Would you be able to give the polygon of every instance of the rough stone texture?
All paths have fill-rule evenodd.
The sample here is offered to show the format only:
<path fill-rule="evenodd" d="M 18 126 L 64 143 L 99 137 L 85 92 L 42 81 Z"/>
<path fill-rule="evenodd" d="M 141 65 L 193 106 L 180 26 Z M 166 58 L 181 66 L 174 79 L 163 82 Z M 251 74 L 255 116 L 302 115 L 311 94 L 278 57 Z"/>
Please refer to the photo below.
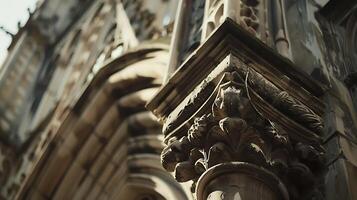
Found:
<path fill-rule="evenodd" d="M 357 67 L 357 3 L 353 0 L 168 0 L 78 0 L 70 1 L 48 0 L 40 2 L 27 23 L 13 36 L 8 55 L 0 72 L 0 199 L 131 199 L 135 200 L 236 199 L 294 199 L 310 200 L 357 199 L 357 111 Z"/>
<path fill-rule="evenodd" d="M 356 151 L 356 114 L 354 92 L 355 53 L 355 14 L 355 3 L 346 1 L 350 7 L 340 5 L 337 1 L 277 1 L 264 8 L 267 1 L 242 1 L 236 4 L 232 1 L 206 1 L 205 18 L 203 22 L 204 34 L 201 46 L 183 62 L 172 62 L 170 67 L 177 70 L 147 107 L 164 122 L 164 133 L 167 146 L 162 153 L 162 165 L 169 171 L 174 171 L 178 182 L 192 180 L 196 183 L 203 173 L 221 163 L 228 164 L 235 161 L 239 161 L 258 165 L 276 174 L 287 188 L 290 199 L 338 199 L 339 194 L 344 199 L 355 199 L 354 191 L 356 175 L 355 171 Z M 276 138 L 284 139 L 288 147 L 281 151 L 282 144 L 265 138 L 268 134 L 258 129 L 247 134 L 253 139 L 244 139 L 244 133 L 252 127 L 251 119 L 259 121 L 260 117 L 275 125 L 272 130 Z M 234 194 L 229 187 L 218 189 L 208 196 L 195 196 L 199 199 L 224 198 L 231 195 L 228 199 L 234 199 Z M 181 20 L 173 41 L 183 41 L 182 30 L 189 29 Z M 226 82 L 223 73 L 233 71 L 236 66 L 241 82 L 231 78 Z M 241 145 L 253 144 L 255 150 L 239 154 Z M 246 75 L 248 70 L 238 69 L 244 65 L 255 70 L 251 76 Z M 270 168 L 263 160 L 278 164 L 278 169 Z M 272 47 L 280 54 L 290 60 L 269 53 Z M 237 61 L 232 61 L 224 56 L 232 52 Z M 172 48 L 178 52 L 185 50 L 174 43 Z M 265 18 L 257 17 L 263 9 L 267 10 Z M 227 24 L 235 22 L 241 26 L 233 27 Z M 259 32 L 265 28 L 269 34 L 264 35 Z M 255 7 L 248 12 L 245 4 Z M 263 19 L 270 18 L 269 23 L 264 23 Z M 342 174 L 336 179 L 333 174 Z M 271 82 L 276 88 L 268 86 Z M 227 87 L 226 93 L 221 88 Z M 333 184 L 340 184 L 333 189 Z M 252 105 L 255 110 L 248 109 Z M 294 162 L 301 161 L 303 165 Z M 255 41 L 254 36 L 260 39 Z"/>

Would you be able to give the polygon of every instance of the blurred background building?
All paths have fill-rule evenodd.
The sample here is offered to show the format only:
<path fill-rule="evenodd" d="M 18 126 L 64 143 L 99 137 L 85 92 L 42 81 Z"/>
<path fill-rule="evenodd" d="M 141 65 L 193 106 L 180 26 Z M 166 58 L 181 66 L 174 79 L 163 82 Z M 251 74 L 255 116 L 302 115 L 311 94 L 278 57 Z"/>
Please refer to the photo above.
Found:
<path fill-rule="evenodd" d="M 352 0 L 127 0 L 47 0 L 39 2 L 27 21 L 12 37 L 7 56 L 0 70 L 0 199 L 117 199 L 140 200 L 229 199 L 231 193 L 240 195 L 242 199 L 357 199 L 357 3 Z M 210 158 L 205 148 L 215 142 L 199 140 L 195 143 L 191 131 L 201 125 L 197 119 L 212 111 L 215 118 L 236 116 L 238 111 L 215 111 L 216 100 L 224 102 L 225 97 L 211 98 L 224 93 L 224 80 L 234 81 L 227 73 L 243 73 L 246 80 L 237 84 L 258 84 L 262 82 L 252 80 L 240 65 L 248 66 L 253 75 L 268 80 L 267 92 L 252 88 L 262 99 L 262 117 L 278 127 L 276 132 L 286 132 L 289 145 L 286 149 L 295 161 L 275 160 L 273 151 L 278 145 L 263 138 L 264 143 L 269 143 L 269 154 L 263 149 L 268 165 L 256 162 L 256 155 L 252 154 L 253 159 L 238 156 L 228 159 Z M 246 185 L 257 185 L 252 180 L 236 185 L 239 191 L 223 188 L 217 189 L 207 183 L 221 171 L 211 172 L 208 167 L 240 161 L 254 167 L 253 174 L 268 173 L 282 185 L 277 189 L 269 185 L 270 191 L 263 186 L 256 187 L 270 195 L 257 197 Z M 285 92 L 292 97 L 292 106 L 279 96 L 270 95 L 273 90 Z M 196 158 L 193 146 L 201 148 L 202 159 Z M 282 165 L 277 171 L 276 162 Z M 232 169 L 242 169 L 233 165 Z M 267 171 L 260 172 L 260 167 Z"/>

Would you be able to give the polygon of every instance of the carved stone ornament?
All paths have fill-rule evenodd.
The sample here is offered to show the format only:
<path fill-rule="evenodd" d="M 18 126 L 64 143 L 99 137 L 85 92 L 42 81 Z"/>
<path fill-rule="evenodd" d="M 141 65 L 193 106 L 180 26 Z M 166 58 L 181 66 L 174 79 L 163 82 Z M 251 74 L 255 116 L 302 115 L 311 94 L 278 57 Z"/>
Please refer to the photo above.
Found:
<path fill-rule="evenodd" d="M 212 96 L 213 100 L 207 101 L 209 109 L 196 116 L 186 135 L 180 138 L 171 137 L 169 143 L 162 153 L 162 164 L 165 169 L 174 173 L 177 181 L 182 182 L 193 180 L 195 184 L 203 174 L 220 165 L 230 163 L 235 170 L 250 168 L 254 171 L 259 171 L 267 178 L 258 180 L 274 180 L 280 188 L 280 193 L 272 195 L 271 199 L 276 199 L 278 194 L 280 199 L 301 199 L 322 196 L 313 186 L 318 185 L 318 177 L 324 162 L 324 151 L 320 144 L 320 136 L 323 126 L 322 119 L 310 109 L 299 101 L 274 85 L 253 69 L 241 68 L 224 73 Z M 208 199 L 207 195 L 198 199 Z M 205 186 L 196 186 L 200 189 Z M 289 196 L 285 191 L 287 187 Z"/>

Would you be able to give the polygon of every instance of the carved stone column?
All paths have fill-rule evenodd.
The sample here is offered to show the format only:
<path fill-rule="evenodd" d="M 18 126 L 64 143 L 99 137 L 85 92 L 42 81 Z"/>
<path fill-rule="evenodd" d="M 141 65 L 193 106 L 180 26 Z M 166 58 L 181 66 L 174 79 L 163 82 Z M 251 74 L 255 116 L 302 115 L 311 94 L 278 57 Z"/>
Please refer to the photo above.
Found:
<path fill-rule="evenodd" d="M 248 163 L 240 162 L 230 162 L 216 165 L 205 172 L 198 181 L 196 192 L 197 199 L 220 200 L 235 199 L 233 200 L 248 199 L 266 200 L 283 199 L 288 199 L 288 194 L 285 187 L 279 179 L 272 173 L 264 169 Z"/>
<path fill-rule="evenodd" d="M 172 77 L 147 107 L 164 122 L 163 130 L 167 146 L 163 151 L 161 156 L 163 167 L 168 171 L 174 173 L 176 180 L 180 182 L 193 181 L 192 191 L 198 200 L 215 199 L 241 199 L 246 200 L 279 199 L 308 199 L 320 197 L 319 185 L 324 164 L 324 150 L 321 144 L 321 135 L 323 131 L 323 122 L 322 117 L 324 105 L 319 98 L 324 88 L 312 80 L 289 61 L 277 54 L 237 25 L 233 21 L 227 20 L 218 29 Z"/>

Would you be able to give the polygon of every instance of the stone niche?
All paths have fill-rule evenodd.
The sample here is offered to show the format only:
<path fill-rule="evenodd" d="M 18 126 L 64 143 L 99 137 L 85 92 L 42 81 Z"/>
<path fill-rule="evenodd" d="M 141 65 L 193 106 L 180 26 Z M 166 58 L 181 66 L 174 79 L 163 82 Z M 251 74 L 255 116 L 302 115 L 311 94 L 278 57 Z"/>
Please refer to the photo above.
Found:
<path fill-rule="evenodd" d="M 326 88 L 312 79 L 290 61 L 273 50 L 231 19 L 227 18 L 198 49 L 194 51 L 173 75 L 154 98 L 147 104 L 147 108 L 153 112 L 163 123 L 163 132 L 167 146 L 163 151 L 161 157 L 163 167 L 168 171 L 173 172 L 178 182 L 193 181 L 192 191 L 198 200 L 213 199 L 318 199 L 323 195 L 320 189 L 325 165 L 325 150 L 321 143 L 324 130 L 323 114 L 325 105 L 321 100 Z"/>

